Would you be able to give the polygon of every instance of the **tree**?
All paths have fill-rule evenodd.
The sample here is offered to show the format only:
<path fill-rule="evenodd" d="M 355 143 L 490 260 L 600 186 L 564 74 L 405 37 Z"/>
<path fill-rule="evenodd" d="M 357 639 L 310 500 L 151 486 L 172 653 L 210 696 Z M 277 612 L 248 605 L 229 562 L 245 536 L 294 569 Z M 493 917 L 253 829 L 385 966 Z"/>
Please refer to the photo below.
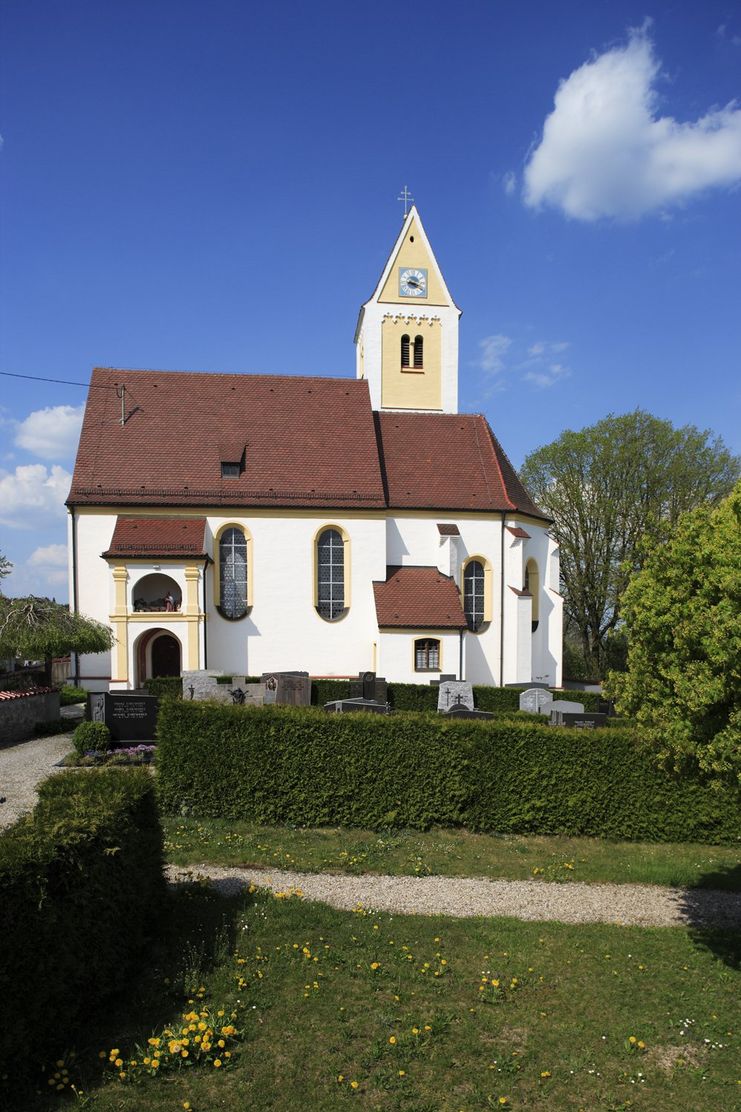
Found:
<path fill-rule="evenodd" d="M 0 554 L 0 580 L 9 575 L 12 571 L 13 565 L 1 552 Z"/>
<path fill-rule="evenodd" d="M 7 598 L 0 595 L 0 658 L 44 659 L 47 663 L 47 671 L 50 676 L 50 660 L 56 656 L 63 656 L 70 652 L 83 653 L 104 652 L 113 645 L 112 632 L 100 623 L 71 612 L 67 607 L 52 600 L 33 596 L 22 598 Z"/>
<path fill-rule="evenodd" d="M 663 760 L 679 771 L 694 764 L 715 778 L 741 781 L 741 510 L 741 482 L 730 496 L 716 507 L 703 506 L 681 518 L 669 541 L 654 545 L 641 572 L 630 583 L 623 598 L 623 617 L 629 633 L 628 668 L 625 674 L 612 673 L 607 685 L 620 713 L 635 718 Z"/>
<path fill-rule="evenodd" d="M 565 431 L 558 439 L 527 456 L 520 476 L 537 503 L 554 519 L 554 529 L 560 543 L 561 573 L 567 631 L 575 633 L 588 672 L 601 676 L 606 660 L 607 643 L 620 623 L 622 595 L 630 579 L 641 567 L 644 539 L 662 537 L 682 513 L 704 502 L 712 503 L 728 494 L 739 476 L 739 460 L 731 455 L 720 440 L 690 425 L 679 429 L 641 410 L 620 416 L 611 415 L 580 432 Z"/>

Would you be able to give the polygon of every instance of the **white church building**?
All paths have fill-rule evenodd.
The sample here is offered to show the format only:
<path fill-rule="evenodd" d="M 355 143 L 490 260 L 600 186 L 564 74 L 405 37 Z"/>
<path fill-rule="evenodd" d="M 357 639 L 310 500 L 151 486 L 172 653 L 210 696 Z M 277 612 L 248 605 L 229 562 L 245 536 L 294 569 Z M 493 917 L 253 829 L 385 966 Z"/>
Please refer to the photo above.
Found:
<path fill-rule="evenodd" d="M 548 519 L 529 497 L 483 415 L 458 413 L 458 334 L 460 313 L 448 290 L 415 207 L 411 207 L 372 296 L 361 308 L 356 333 L 356 379 L 95 369 L 92 378 L 68 502 L 70 600 L 73 609 L 111 626 L 116 640 L 112 652 L 78 659 L 79 682 L 89 690 L 139 689 L 149 677 L 196 669 L 240 677 L 291 669 L 338 678 L 372 670 L 392 681 L 426 683 L 446 673 L 479 684 L 562 683 L 562 620 L 558 549 Z"/>

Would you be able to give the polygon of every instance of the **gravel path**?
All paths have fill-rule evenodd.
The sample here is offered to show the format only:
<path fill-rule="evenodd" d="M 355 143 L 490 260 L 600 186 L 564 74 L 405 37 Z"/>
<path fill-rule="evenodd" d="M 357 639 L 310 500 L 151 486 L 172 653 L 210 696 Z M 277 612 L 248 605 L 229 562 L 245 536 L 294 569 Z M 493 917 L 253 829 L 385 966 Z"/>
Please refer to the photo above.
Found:
<path fill-rule="evenodd" d="M 708 890 L 671 889 L 645 885 L 558 883 L 439 877 L 310 874 L 275 870 L 242 869 L 203 865 L 187 867 L 167 866 L 168 878 L 173 883 L 199 877 L 207 878 L 221 893 L 232 896 L 251 884 L 274 891 L 300 890 L 305 898 L 321 901 L 340 909 L 353 909 L 360 905 L 374 910 L 406 914 L 441 915 L 458 917 L 499 916 L 538 921 L 554 920 L 569 923 L 606 923 L 643 926 L 741 927 L 741 894 Z"/>
<path fill-rule="evenodd" d="M 53 766 L 72 749 L 70 733 L 32 739 L 0 749 L 0 797 L 6 797 L 5 802 L 0 803 L 0 829 L 11 825 L 25 812 L 32 810 L 36 802 L 36 786 L 51 773 L 61 771 Z M 69 728 L 73 729 L 76 724 L 73 720 Z"/>

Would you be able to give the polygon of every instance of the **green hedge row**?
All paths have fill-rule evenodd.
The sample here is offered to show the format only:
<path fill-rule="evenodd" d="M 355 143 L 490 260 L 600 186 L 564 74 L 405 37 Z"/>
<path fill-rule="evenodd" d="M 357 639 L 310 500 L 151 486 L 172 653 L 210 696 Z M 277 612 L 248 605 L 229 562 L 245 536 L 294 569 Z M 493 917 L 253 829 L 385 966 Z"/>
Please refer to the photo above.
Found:
<path fill-rule="evenodd" d="M 163 807 L 169 812 L 247 820 L 261 824 L 332 825 L 423 828 L 460 825 L 481 832 L 589 835 L 631 840 L 730 843 L 740 836 L 738 796 L 713 790 L 697 781 L 677 782 L 654 768 L 629 731 L 616 729 L 586 732 L 553 728 L 535 722 L 447 720 L 436 715 L 400 714 L 389 717 L 354 714 L 321 716 L 311 709 L 253 708 L 170 702 L 162 706 L 158 726 L 158 788 Z"/>
<path fill-rule="evenodd" d="M 0 835 L 0 995 L 5 1020 L 0 1026 L 0 1079 L 0 1106 L 4 1087 L 13 1094 L 17 1083 L 70 1047 L 90 1008 L 122 987 L 154 931 L 156 917 L 162 910 L 164 895 L 162 835 L 151 776 L 144 770 L 108 770 L 59 773 L 42 784 L 36 810 Z"/>
<path fill-rule="evenodd" d="M 418 684 L 388 683 L 388 701 L 395 710 L 426 711 L 437 711 L 438 686 Z M 477 709 L 488 711 L 506 711 L 519 709 L 519 697 L 526 687 L 514 688 L 473 685 L 474 703 Z M 351 681 L 326 679 L 312 681 L 312 704 L 322 706 L 328 702 L 349 697 Z M 600 696 L 594 692 L 560 692 L 554 692 L 554 697 L 576 701 L 582 703 L 586 712 L 598 711 Z"/>

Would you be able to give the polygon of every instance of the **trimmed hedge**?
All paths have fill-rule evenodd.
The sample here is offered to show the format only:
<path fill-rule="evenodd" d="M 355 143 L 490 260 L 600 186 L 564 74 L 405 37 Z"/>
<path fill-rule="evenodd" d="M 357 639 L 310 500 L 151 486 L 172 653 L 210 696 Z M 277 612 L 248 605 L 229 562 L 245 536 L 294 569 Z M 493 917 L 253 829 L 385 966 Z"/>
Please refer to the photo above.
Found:
<path fill-rule="evenodd" d="M 423 684 L 388 683 L 388 701 L 395 710 L 426 711 L 437 711 L 438 687 Z M 527 687 L 514 688 L 473 685 L 474 704 L 477 709 L 488 711 L 519 711 L 519 697 Z M 349 698 L 351 680 L 313 680 L 311 695 L 312 704 L 322 706 L 327 702 Z M 554 698 L 571 700 L 583 703 L 585 712 L 599 711 L 600 694 L 593 692 L 567 691 L 553 692 Z"/>
<path fill-rule="evenodd" d="M 15 1092 L 14 1086 L 69 1047 L 91 1008 L 123 987 L 154 931 L 166 892 L 163 876 L 162 836 L 151 775 L 145 770 L 108 770 L 58 773 L 41 785 L 36 810 L 0 835 L 0 937 L 2 941 L 0 992 L 6 1022 L 0 1026 L 0 1078 L 7 1073 L 7 1092 Z M 0 1080 L 0 1105 L 4 1085 Z"/>
<path fill-rule="evenodd" d="M 311 709 L 240 707 L 171 702 L 162 706 L 158 723 L 158 789 L 163 807 L 169 812 L 238 819 L 267 824 L 424 828 L 461 825 L 480 832 L 585 835 L 631 840 L 728 843 L 740 838 L 738 796 L 714 790 L 698 781 L 676 781 L 654 767 L 629 731 L 614 729 L 588 732 L 547 727 L 538 722 L 447 720 L 436 715 L 400 714 L 389 717 L 354 714 L 321 716 Z"/>
<path fill-rule="evenodd" d="M 182 698 L 183 693 L 181 676 L 168 676 L 164 677 L 152 677 L 146 680 L 144 684 L 146 690 L 149 695 L 160 697 Z"/>

